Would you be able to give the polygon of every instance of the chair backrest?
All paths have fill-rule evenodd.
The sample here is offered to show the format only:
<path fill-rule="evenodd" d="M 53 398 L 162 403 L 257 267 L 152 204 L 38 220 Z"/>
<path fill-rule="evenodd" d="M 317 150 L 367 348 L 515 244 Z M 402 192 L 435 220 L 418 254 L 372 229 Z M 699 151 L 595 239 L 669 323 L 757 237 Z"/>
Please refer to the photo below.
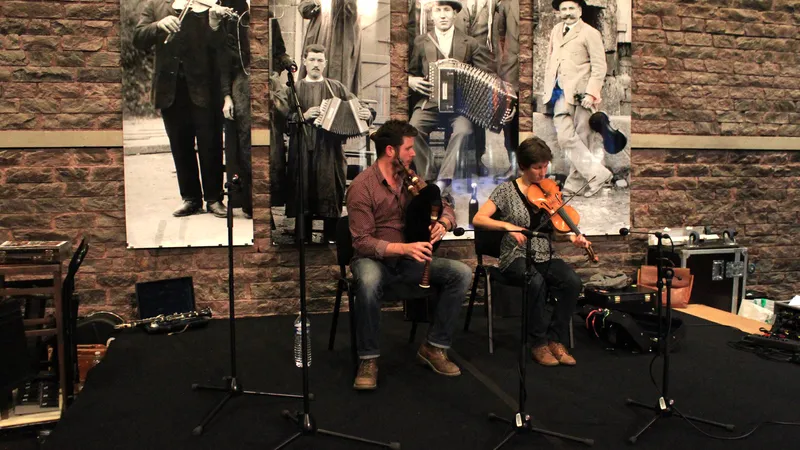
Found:
<path fill-rule="evenodd" d="M 62 286 L 62 302 L 69 306 L 72 319 L 76 319 L 78 310 L 78 302 L 73 301 L 74 284 L 75 276 L 88 251 L 88 243 L 86 238 L 82 238 L 70 261 L 65 279 Z"/>
<path fill-rule="evenodd" d="M 348 216 L 343 216 L 338 220 L 336 230 L 336 239 L 337 261 L 341 268 L 349 264 L 354 255 L 354 251 L 352 243 L 352 238 L 349 227 L 349 220 Z"/>
<path fill-rule="evenodd" d="M 502 238 L 507 233 L 500 231 L 496 231 L 482 230 L 476 227 L 475 232 L 475 238 L 474 243 L 475 247 L 475 251 L 479 259 L 484 255 L 499 258 Z M 492 219 L 498 219 L 500 213 L 496 212 L 492 217 Z"/>

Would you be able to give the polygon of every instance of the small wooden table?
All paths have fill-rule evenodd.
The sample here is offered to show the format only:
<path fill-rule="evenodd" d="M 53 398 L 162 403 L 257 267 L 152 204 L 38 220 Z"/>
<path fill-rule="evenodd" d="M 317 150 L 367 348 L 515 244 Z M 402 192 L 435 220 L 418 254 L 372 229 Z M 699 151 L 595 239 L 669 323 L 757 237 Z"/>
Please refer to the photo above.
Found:
<path fill-rule="evenodd" d="M 44 325 L 48 328 L 25 330 L 26 336 L 33 337 L 56 336 L 56 348 L 58 360 L 59 380 L 59 410 L 33 414 L 15 416 L 4 419 L 0 418 L 0 429 L 57 421 L 67 405 L 66 396 L 66 378 L 65 330 L 63 322 L 62 275 L 61 263 L 31 265 L 19 264 L 8 264 L 0 265 L 0 297 L 10 297 L 22 295 L 43 294 L 52 296 L 55 309 L 55 318 L 29 319 L 24 321 L 25 328 Z M 27 281 L 40 280 L 42 284 L 35 287 L 6 287 L 5 281 L 9 277 L 13 277 L 15 281 Z"/>
<path fill-rule="evenodd" d="M 760 334 L 760 328 L 764 328 L 768 329 L 772 326 L 764 322 L 759 321 L 736 315 L 735 314 L 705 305 L 697 304 L 689 304 L 687 308 L 676 309 L 676 310 L 720 324 L 737 328 L 744 332 L 752 334 Z"/>

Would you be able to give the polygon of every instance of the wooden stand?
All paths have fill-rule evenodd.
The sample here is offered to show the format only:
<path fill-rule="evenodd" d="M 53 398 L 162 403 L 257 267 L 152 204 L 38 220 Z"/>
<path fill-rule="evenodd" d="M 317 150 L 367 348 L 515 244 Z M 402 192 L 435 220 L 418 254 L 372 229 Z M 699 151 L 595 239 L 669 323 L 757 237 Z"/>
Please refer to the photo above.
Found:
<path fill-rule="evenodd" d="M 55 335 L 59 374 L 59 410 L 40 413 L 6 417 L 4 413 L 0 421 L 0 429 L 16 427 L 57 421 L 66 407 L 66 388 L 67 378 L 65 338 L 63 319 L 62 280 L 61 263 L 30 265 L 14 264 L 0 265 L 0 297 L 9 297 L 40 294 L 52 295 L 55 309 L 55 317 L 24 320 L 26 337 L 43 337 Z M 20 283 L 34 287 L 6 287 L 6 277 L 13 277 L 14 284 Z M 42 324 L 47 328 L 39 328 Z M 30 327 L 36 327 L 36 329 L 26 329 Z"/>

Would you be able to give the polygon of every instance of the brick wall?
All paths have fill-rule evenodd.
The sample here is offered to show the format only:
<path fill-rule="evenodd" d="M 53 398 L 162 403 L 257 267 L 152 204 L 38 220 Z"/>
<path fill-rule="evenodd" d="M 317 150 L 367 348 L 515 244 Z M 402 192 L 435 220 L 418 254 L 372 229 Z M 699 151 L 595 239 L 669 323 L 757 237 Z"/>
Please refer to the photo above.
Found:
<path fill-rule="evenodd" d="M 634 132 L 645 133 L 797 136 L 800 110 L 798 16 L 797 1 L 719 0 L 702 2 L 634 2 Z M 83 310 L 113 310 L 126 316 L 132 313 L 134 282 L 186 275 L 193 275 L 199 303 L 225 314 L 227 298 L 227 261 L 225 249 L 126 250 L 125 245 L 122 149 L 0 149 L 0 239 L 72 239 L 82 233 L 91 238 L 91 248 L 77 281 Z M 718 227 L 736 226 L 758 269 L 749 279 L 753 289 L 782 298 L 800 290 L 800 248 L 797 244 L 800 207 L 796 200 L 800 183 L 800 152 L 753 151 L 706 151 L 650 150 L 633 152 L 632 214 L 635 227 L 656 227 L 665 224 L 706 224 Z M 0 2 L 0 130 L 32 129 L 121 129 L 118 1 L 26 1 Z M 253 153 L 256 204 L 255 247 L 235 249 L 237 311 L 244 315 L 292 312 L 298 307 L 297 251 L 272 247 L 269 240 L 268 149 L 260 146 Z M 257 126 L 266 127 L 267 95 L 266 53 L 268 48 L 265 0 L 253 0 L 253 105 Z M 317 311 L 330 309 L 337 271 L 333 248 L 311 247 L 308 252 L 310 309 Z M 392 0 L 392 42 L 393 116 L 405 116 L 406 0 Z M 619 268 L 630 271 L 643 261 L 644 242 L 601 237 L 594 240 L 604 269 Z M 531 53 L 522 51 L 521 60 L 522 131 L 530 130 Z M 533 29 L 532 7 L 534 0 L 521 0 L 521 48 L 529 48 Z M 446 243 L 439 252 L 474 265 L 471 242 Z M 576 249 L 564 248 L 564 255 L 585 277 L 593 272 Z"/>

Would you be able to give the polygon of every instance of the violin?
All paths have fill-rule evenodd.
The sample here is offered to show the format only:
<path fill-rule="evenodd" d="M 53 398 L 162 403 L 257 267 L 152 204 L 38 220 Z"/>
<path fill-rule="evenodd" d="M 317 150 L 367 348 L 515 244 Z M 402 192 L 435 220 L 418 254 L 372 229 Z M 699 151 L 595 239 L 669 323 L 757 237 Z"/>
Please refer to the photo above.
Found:
<path fill-rule="evenodd" d="M 202 13 L 219 4 L 219 0 L 174 0 L 171 6 L 175 11 L 180 11 L 178 18 L 181 24 L 186 15 L 190 10 L 197 13 Z M 230 8 L 226 8 L 225 15 L 238 20 L 239 16 L 237 13 Z M 170 43 L 176 33 L 170 33 L 165 40 L 164 44 Z"/>
<path fill-rule="evenodd" d="M 561 191 L 555 181 L 548 179 L 544 179 L 539 182 L 531 184 L 527 191 L 527 200 L 533 205 L 547 212 L 550 217 L 551 222 L 555 229 L 563 233 L 572 232 L 578 235 L 582 234 L 577 226 L 580 220 L 579 214 L 573 207 L 564 204 Z M 600 261 L 590 245 L 583 250 L 585 250 L 590 261 L 595 262 Z"/>

